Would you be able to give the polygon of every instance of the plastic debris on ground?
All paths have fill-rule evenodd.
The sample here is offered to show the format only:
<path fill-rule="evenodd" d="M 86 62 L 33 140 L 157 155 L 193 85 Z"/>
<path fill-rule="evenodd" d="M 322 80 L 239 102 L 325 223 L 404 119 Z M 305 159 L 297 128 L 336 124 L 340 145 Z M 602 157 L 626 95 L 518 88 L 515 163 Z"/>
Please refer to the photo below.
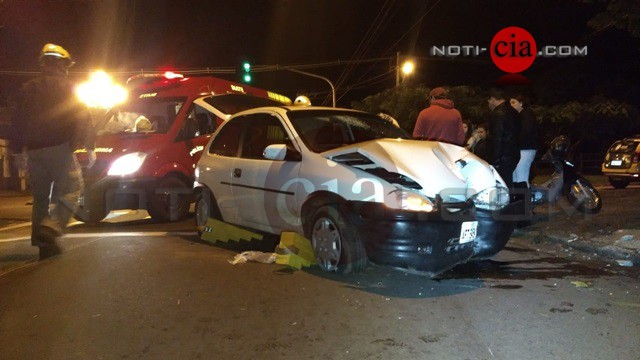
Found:
<path fill-rule="evenodd" d="M 233 259 L 228 262 L 234 265 L 239 264 L 243 264 L 249 261 L 264 263 L 274 263 L 276 259 L 276 253 L 266 253 L 258 251 L 245 251 L 236 255 Z"/>
<path fill-rule="evenodd" d="M 632 235 L 625 235 L 620 238 L 620 241 L 632 241 L 634 238 L 634 236 Z"/>
<path fill-rule="evenodd" d="M 570 283 L 576 286 L 576 287 L 585 288 L 590 288 L 592 285 L 593 284 L 589 282 L 579 281 L 573 281 Z"/>
<path fill-rule="evenodd" d="M 631 267 L 633 266 L 633 262 L 629 260 L 616 260 L 617 264 L 621 266 L 627 267 Z"/>

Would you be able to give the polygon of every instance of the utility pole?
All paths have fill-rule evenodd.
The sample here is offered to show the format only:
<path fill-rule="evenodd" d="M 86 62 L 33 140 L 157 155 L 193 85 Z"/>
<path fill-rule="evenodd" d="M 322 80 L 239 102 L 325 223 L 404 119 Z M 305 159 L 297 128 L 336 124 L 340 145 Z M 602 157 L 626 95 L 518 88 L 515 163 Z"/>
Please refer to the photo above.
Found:
<path fill-rule="evenodd" d="M 396 55 L 396 68 L 395 66 L 396 74 L 396 86 L 397 88 L 400 84 L 400 52 L 397 52 Z"/>

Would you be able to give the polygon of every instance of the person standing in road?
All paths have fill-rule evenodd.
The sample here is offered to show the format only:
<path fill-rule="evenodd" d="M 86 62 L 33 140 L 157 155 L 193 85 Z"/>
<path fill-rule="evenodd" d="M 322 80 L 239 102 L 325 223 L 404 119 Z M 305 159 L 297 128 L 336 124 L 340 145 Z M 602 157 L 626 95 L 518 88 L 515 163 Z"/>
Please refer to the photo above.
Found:
<path fill-rule="evenodd" d="M 422 110 L 418 115 L 413 132 L 413 138 L 416 139 L 438 141 L 464 146 L 465 138 L 465 133 L 460 112 L 454 106 L 453 101 L 447 98 L 446 90 L 441 87 L 437 87 L 430 91 L 429 101 L 430 106 Z"/>
<path fill-rule="evenodd" d="M 76 97 L 72 83 L 67 77 L 67 69 L 74 64 L 69 53 L 63 47 L 53 44 L 46 44 L 40 54 L 39 61 L 42 71 L 40 75 L 24 84 L 18 93 L 13 119 L 14 134 L 12 144 L 15 151 L 25 154 L 33 195 L 31 243 L 39 248 L 40 260 L 62 253 L 56 239 L 64 232 L 82 191 L 83 184 L 81 170 L 74 154 L 75 145 L 84 145 L 88 152 L 91 166 L 95 161 L 95 154 L 89 113 Z M 50 215 L 49 211 L 49 203 L 54 205 Z"/>
<path fill-rule="evenodd" d="M 525 101 L 523 95 L 515 95 L 510 100 L 510 104 L 520 115 L 520 133 L 519 137 L 520 151 L 520 159 L 513 173 L 513 178 L 514 186 L 518 187 L 529 188 L 530 169 L 536 155 L 538 140 L 538 125 L 536 121 L 536 117 L 534 113 Z"/>
<path fill-rule="evenodd" d="M 489 132 L 491 147 L 490 157 L 488 160 L 505 182 L 509 189 L 513 189 L 513 173 L 519 160 L 520 154 L 519 149 L 519 115 L 505 100 L 504 92 L 500 89 L 491 89 L 487 100 L 491 113 L 489 121 Z"/>

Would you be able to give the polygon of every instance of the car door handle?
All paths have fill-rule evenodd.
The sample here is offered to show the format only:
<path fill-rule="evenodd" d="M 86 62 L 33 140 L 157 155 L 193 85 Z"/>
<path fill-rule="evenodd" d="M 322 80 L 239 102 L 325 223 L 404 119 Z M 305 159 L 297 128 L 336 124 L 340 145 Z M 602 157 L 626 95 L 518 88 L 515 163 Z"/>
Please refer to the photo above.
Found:
<path fill-rule="evenodd" d="M 233 177 L 238 178 L 240 178 L 242 174 L 242 170 L 238 168 L 235 168 L 233 171 Z"/>

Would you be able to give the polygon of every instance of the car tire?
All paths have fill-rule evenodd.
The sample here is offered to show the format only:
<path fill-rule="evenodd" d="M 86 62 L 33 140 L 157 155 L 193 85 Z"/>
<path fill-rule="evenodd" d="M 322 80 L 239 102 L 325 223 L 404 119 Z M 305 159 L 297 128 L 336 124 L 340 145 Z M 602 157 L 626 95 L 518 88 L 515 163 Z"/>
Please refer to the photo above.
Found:
<path fill-rule="evenodd" d="M 629 180 L 620 179 L 609 177 L 609 181 L 612 186 L 617 189 L 622 189 L 626 188 L 629 184 L 630 183 Z"/>
<path fill-rule="evenodd" d="M 88 210 L 81 207 L 73 214 L 74 219 L 81 221 L 89 225 L 95 225 L 101 222 L 106 216 L 105 211 L 100 211 L 96 209 L 90 209 Z"/>
<path fill-rule="evenodd" d="M 587 183 L 584 183 L 580 186 L 576 181 L 567 187 L 566 195 L 567 199 L 571 205 L 579 211 L 586 214 L 594 214 L 599 212 L 602 207 L 602 199 L 598 191 L 594 187 Z M 579 196 L 582 187 L 587 192 L 583 195 L 587 198 L 580 201 Z"/>
<path fill-rule="evenodd" d="M 337 206 L 329 205 L 325 205 L 316 209 L 311 218 L 310 226 L 307 227 L 307 236 L 311 241 L 318 264 L 323 270 L 341 273 L 359 272 L 365 269 L 367 265 L 367 255 L 359 234 L 349 223 L 347 219 Z"/>
<path fill-rule="evenodd" d="M 88 207 L 81 206 L 76 209 L 73 214 L 74 219 L 84 222 L 85 224 L 94 225 L 99 223 L 108 215 L 108 211 L 105 207 L 105 202 L 103 198 L 101 198 L 102 194 L 91 197 Z"/>
<path fill-rule="evenodd" d="M 148 210 L 151 217 L 156 221 L 160 222 L 177 221 L 185 219 L 188 215 L 192 198 L 191 189 L 184 181 L 176 177 L 169 176 L 161 180 L 156 188 L 152 190 L 149 203 Z"/>
<path fill-rule="evenodd" d="M 203 189 L 196 194 L 195 210 L 195 215 L 194 217 L 198 233 L 201 236 L 205 226 L 208 219 L 211 218 L 222 221 L 222 217 L 216 201 L 212 193 L 207 189 Z"/>

